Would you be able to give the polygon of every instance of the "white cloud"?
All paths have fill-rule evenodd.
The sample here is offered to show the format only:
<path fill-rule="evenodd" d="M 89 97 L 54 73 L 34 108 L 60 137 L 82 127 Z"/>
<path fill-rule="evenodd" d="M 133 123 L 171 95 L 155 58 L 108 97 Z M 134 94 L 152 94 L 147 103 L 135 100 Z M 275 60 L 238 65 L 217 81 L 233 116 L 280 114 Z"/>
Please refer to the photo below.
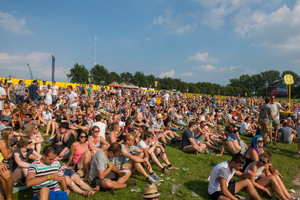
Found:
<path fill-rule="evenodd" d="M 269 51 L 275 52 L 279 54 L 288 54 L 297 52 L 298 54 L 300 51 L 300 1 L 297 0 L 293 8 L 289 8 L 287 5 L 283 5 L 272 12 L 268 13 L 265 11 L 261 11 L 257 10 L 253 11 L 249 10 L 242 10 L 234 17 L 233 22 L 235 26 L 235 31 L 242 36 L 248 37 L 252 37 L 254 41 L 254 44 L 259 45 L 266 47 Z"/>
<path fill-rule="evenodd" d="M 185 72 L 187 73 L 182 73 L 181 76 L 184 77 L 193 77 L 194 75 L 194 73 L 192 72 Z"/>
<path fill-rule="evenodd" d="M 29 69 L 27 65 L 29 63 L 34 79 L 38 78 L 39 79 L 51 80 L 52 74 L 52 66 L 51 53 L 43 52 L 33 52 L 29 54 L 25 55 L 11 55 L 3 51 L 0 55 L 0 68 L 2 76 L 14 75 L 18 78 L 30 79 Z M 70 71 L 62 66 L 56 65 L 55 68 L 55 76 L 56 80 L 62 80 L 66 81 L 66 77 L 63 71 L 63 69 L 66 71 Z"/>
<path fill-rule="evenodd" d="M 209 57 L 208 52 L 203 53 L 197 52 L 199 53 L 195 53 L 197 54 L 193 56 L 189 56 L 188 59 L 189 60 L 201 61 L 206 62 L 212 62 L 216 63 L 220 61 L 218 59 L 213 57 Z"/>
<path fill-rule="evenodd" d="M 22 35 L 26 35 L 31 34 L 31 31 L 25 28 L 26 23 L 25 19 L 22 18 L 18 19 L 16 18 L 12 15 L 7 13 L 1 12 L 0 13 L 0 27 L 1 27 L 6 30 L 10 31 L 16 34 Z"/>
<path fill-rule="evenodd" d="M 234 14 L 239 10 L 243 8 L 249 7 L 250 4 L 254 4 L 261 1 L 262 0 L 208 0 L 210 1 L 204 0 L 195 0 L 193 1 L 198 2 L 204 7 L 204 11 L 202 14 L 202 24 L 210 27 L 215 29 L 226 25 L 226 18 Z"/>
<path fill-rule="evenodd" d="M 188 15 L 182 15 L 174 16 L 173 11 L 172 9 L 167 9 L 164 14 L 159 16 L 153 20 L 153 24 L 155 25 L 162 26 L 165 34 L 174 34 L 181 35 L 189 33 L 193 31 L 197 28 L 197 24 L 195 23 L 186 23 L 184 22 L 186 17 L 190 16 Z"/>
<path fill-rule="evenodd" d="M 231 66 L 227 68 L 220 67 L 222 68 L 219 68 L 220 71 L 231 71 L 236 70 L 242 68 L 241 66 Z"/>
<path fill-rule="evenodd" d="M 169 77 L 173 78 L 175 74 L 175 70 L 171 70 L 170 72 L 162 72 L 159 76 L 160 78 Z"/>
<path fill-rule="evenodd" d="M 211 65 L 201 65 L 194 68 L 195 69 L 201 71 L 201 70 L 208 71 L 212 71 L 216 69 L 217 68 Z"/>

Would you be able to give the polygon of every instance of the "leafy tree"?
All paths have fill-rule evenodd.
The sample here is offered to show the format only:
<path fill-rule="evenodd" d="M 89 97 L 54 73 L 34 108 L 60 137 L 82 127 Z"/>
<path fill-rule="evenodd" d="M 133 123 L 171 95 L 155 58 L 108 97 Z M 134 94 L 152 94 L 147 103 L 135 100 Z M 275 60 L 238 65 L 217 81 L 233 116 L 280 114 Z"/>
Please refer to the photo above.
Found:
<path fill-rule="evenodd" d="M 109 84 L 109 73 L 107 69 L 103 66 L 101 66 L 97 64 L 98 65 L 96 65 L 90 70 L 91 78 L 92 83 L 98 85 Z"/>
<path fill-rule="evenodd" d="M 135 73 L 132 78 L 132 83 L 137 86 L 142 87 L 149 87 L 149 85 L 145 76 L 143 72 L 138 71 L 136 72 Z"/>
<path fill-rule="evenodd" d="M 108 78 L 109 76 L 108 80 L 109 78 L 109 83 L 113 82 L 114 81 L 118 82 L 119 83 L 120 83 L 122 79 L 120 78 L 122 77 L 118 76 L 120 75 L 115 72 L 110 72 Z"/>
<path fill-rule="evenodd" d="M 73 83 L 87 84 L 89 83 L 88 79 L 89 77 L 89 73 L 88 69 L 86 69 L 84 65 L 80 65 L 77 63 L 76 63 L 73 68 L 70 69 L 70 74 L 67 74 L 67 77 L 71 79 L 69 80 Z"/>
<path fill-rule="evenodd" d="M 129 84 L 133 81 L 132 80 L 133 75 L 129 72 L 124 72 L 120 74 L 121 82 L 123 82 L 127 84 Z"/>
<path fill-rule="evenodd" d="M 281 83 L 281 79 L 280 72 L 275 70 L 268 70 L 270 71 L 261 72 L 262 77 L 266 82 L 266 86 L 279 86 Z"/>

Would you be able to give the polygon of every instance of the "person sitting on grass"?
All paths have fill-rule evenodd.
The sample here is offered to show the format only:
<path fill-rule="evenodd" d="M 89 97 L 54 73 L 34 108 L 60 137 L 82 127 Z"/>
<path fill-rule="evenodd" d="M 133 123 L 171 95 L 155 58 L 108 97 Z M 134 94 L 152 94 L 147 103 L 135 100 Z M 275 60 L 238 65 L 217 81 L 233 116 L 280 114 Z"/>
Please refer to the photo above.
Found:
<path fill-rule="evenodd" d="M 100 130 L 98 126 L 93 126 L 91 130 L 92 131 L 92 135 L 88 137 L 88 146 L 93 156 L 97 151 L 98 151 L 102 149 L 108 148 L 109 147 L 109 143 L 101 136 L 99 134 Z M 103 144 L 102 146 L 101 148 L 101 144 Z"/>
<path fill-rule="evenodd" d="M 143 140 L 142 140 L 137 144 L 137 148 L 138 147 L 149 152 L 147 153 L 149 154 L 151 159 L 153 160 L 155 164 L 159 166 L 159 168 L 163 171 L 161 172 L 171 176 L 172 172 L 168 170 L 170 169 L 174 169 L 178 170 L 178 168 L 172 165 L 169 161 L 165 152 L 165 150 L 163 146 L 157 141 L 153 135 L 153 133 L 147 132 L 146 132 L 143 137 Z M 168 169 L 166 169 L 164 165 L 161 164 L 157 157 L 160 156 L 163 161 L 165 162 Z"/>
<path fill-rule="evenodd" d="M 253 137 L 247 150 L 244 155 L 245 155 L 246 161 L 246 165 L 245 163 L 244 169 L 251 163 L 259 160 L 259 156 L 264 153 L 263 147 L 264 143 L 263 137 L 261 135 L 257 135 Z"/>
<path fill-rule="evenodd" d="M 100 189 L 98 185 L 94 188 L 93 189 L 81 179 L 77 173 L 69 169 L 65 166 L 62 166 L 61 170 L 66 180 L 66 184 L 76 193 L 80 194 L 86 197 L 90 197 L 88 196 L 93 195 Z"/>
<path fill-rule="evenodd" d="M 130 169 L 135 168 L 139 173 L 143 175 L 150 184 L 154 183 L 158 186 L 163 179 L 162 179 L 156 175 L 156 174 L 153 170 L 149 162 L 149 155 L 147 150 L 145 150 L 141 149 L 134 145 L 135 140 L 133 135 L 131 134 L 126 134 L 124 137 L 124 142 L 125 143 L 121 144 L 122 148 L 121 154 L 113 159 L 113 163 L 119 168 L 117 169 Z M 147 174 L 142 165 L 146 166 L 147 170 L 149 171 L 150 175 Z"/>
<path fill-rule="evenodd" d="M 283 125 L 283 127 L 278 130 L 279 134 L 279 138 L 280 142 L 285 143 L 291 143 L 295 140 L 296 136 L 296 130 L 295 130 L 292 128 L 288 126 L 288 122 L 284 122 Z"/>
<path fill-rule="evenodd" d="M 34 195 L 33 198 L 35 200 L 40 200 L 59 199 L 69 199 L 68 196 L 70 192 L 67 188 L 66 180 L 64 176 L 58 173 L 61 167 L 61 163 L 55 160 L 58 152 L 54 146 L 49 145 L 44 148 L 42 158 L 34 161 L 28 168 L 28 172 L 26 182 L 27 188 L 32 186 Z M 61 192 L 58 182 L 60 182 L 63 188 L 64 192 Z"/>
<path fill-rule="evenodd" d="M 86 132 L 82 131 L 78 136 L 77 138 L 77 142 L 73 143 L 70 149 L 70 155 L 68 160 L 66 164 L 63 164 L 63 165 L 68 167 L 70 164 L 74 165 L 74 169 L 76 170 L 80 177 L 83 177 L 85 173 L 85 176 L 84 180 L 87 180 L 89 175 L 89 171 L 92 157 L 92 154 L 89 148 L 88 149 L 87 138 L 88 136 Z"/>
<path fill-rule="evenodd" d="M 131 170 L 119 170 L 110 160 L 117 156 L 121 153 L 121 145 L 118 143 L 112 143 L 108 149 L 104 149 L 99 151 L 93 156 L 90 171 L 88 182 L 94 187 L 98 186 L 102 189 L 106 189 L 110 190 L 110 193 L 114 195 L 116 194 L 116 190 L 121 189 L 127 187 L 136 185 L 137 183 L 136 181 L 132 181 L 126 182 L 131 175 Z"/>
<path fill-rule="evenodd" d="M 184 131 L 182 136 L 181 145 L 181 149 L 185 152 L 189 153 L 194 152 L 196 152 L 196 154 L 201 153 L 206 147 L 206 145 L 204 144 L 197 143 L 194 138 L 193 132 L 194 132 L 197 127 L 196 126 L 195 122 L 190 122 L 189 124 L 189 128 Z"/>
<path fill-rule="evenodd" d="M 32 145 L 32 149 L 35 149 L 36 150 L 39 155 L 41 151 L 41 144 L 44 140 L 41 134 L 38 129 L 38 126 L 33 124 L 29 124 L 25 130 L 25 132 L 31 139 Z"/>
<path fill-rule="evenodd" d="M 208 189 L 208 194 L 212 200 L 235 200 L 239 199 L 236 195 L 240 190 L 245 189 L 252 199 L 261 200 L 261 199 L 255 188 L 252 183 L 249 179 L 252 174 L 251 170 L 244 173 L 240 172 L 246 162 L 246 160 L 244 156 L 240 154 L 235 154 L 230 161 L 225 161 L 215 166 L 212 171 L 210 175 L 210 179 Z M 234 175 L 236 175 L 244 180 L 237 181 L 231 180 Z"/>
<path fill-rule="evenodd" d="M 226 145 L 228 149 L 232 155 L 242 153 L 244 153 L 241 151 L 242 149 L 238 142 L 238 136 L 234 133 L 232 132 L 234 131 L 232 126 L 228 126 L 226 127 L 225 128 L 225 134 L 223 136 L 223 143 L 222 145 L 220 154 L 217 154 L 217 156 L 222 156 L 225 150 Z"/>
<path fill-rule="evenodd" d="M 268 196 L 272 197 L 274 192 L 279 195 L 280 199 L 284 200 L 293 199 L 288 192 L 284 184 L 281 179 L 281 174 L 276 170 L 272 175 L 269 170 L 270 166 L 271 156 L 271 154 L 267 152 L 265 153 L 264 153 L 259 156 L 259 160 L 251 163 L 245 170 L 245 171 L 250 170 L 253 172 L 250 178 L 251 181 L 255 188 L 267 193 L 269 195 Z M 266 176 L 261 178 L 260 179 L 260 175 L 264 172 Z M 270 186 L 272 190 L 270 190 L 266 187 Z"/>
<path fill-rule="evenodd" d="M 32 141 L 31 137 L 27 136 L 24 136 L 20 138 L 20 140 L 17 145 L 18 148 L 14 151 L 13 156 L 14 160 L 13 158 L 11 168 L 13 178 L 15 183 L 16 183 L 22 180 L 22 178 L 27 176 L 27 170 L 30 165 L 28 162 L 29 159 L 33 160 L 38 159 L 40 159 L 42 156 L 32 148 Z"/>
<path fill-rule="evenodd" d="M 58 157 L 55 159 L 60 160 L 65 160 L 69 158 L 70 154 L 70 149 L 71 145 L 75 142 L 75 137 L 73 133 L 71 132 L 69 124 L 70 123 L 64 122 L 63 121 L 57 130 L 57 133 L 53 139 L 52 144 L 57 150 L 58 152 Z"/>
<path fill-rule="evenodd" d="M 155 185 L 156 184 L 151 184 L 149 185 L 147 183 L 144 187 L 144 189 L 143 193 L 141 193 L 142 198 L 143 196 L 143 200 L 158 200 L 159 198 L 160 195 L 161 197 L 162 192 L 158 190 L 157 189 Z"/>
<path fill-rule="evenodd" d="M 10 140 L 13 136 L 13 132 L 12 128 L 6 128 L 1 131 L 0 150 L 0 180 L 1 184 L 0 186 L 4 192 L 5 195 L 7 200 L 11 200 L 12 199 L 13 187 L 14 181 L 11 173 L 9 169 L 9 165 L 8 160 L 12 157 L 11 148 L 9 145 Z"/>

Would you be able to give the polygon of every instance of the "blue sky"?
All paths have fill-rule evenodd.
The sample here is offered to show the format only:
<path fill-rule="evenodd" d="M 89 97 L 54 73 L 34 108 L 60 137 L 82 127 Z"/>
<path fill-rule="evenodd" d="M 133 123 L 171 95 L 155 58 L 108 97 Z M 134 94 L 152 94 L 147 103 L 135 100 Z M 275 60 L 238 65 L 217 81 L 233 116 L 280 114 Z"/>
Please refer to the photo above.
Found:
<path fill-rule="evenodd" d="M 68 81 L 66 75 L 76 62 L 90 69 L 94 63 L 94 38 L 97 37 L 96 63 L 104 66 L 110 71 L 120 73 L 128 71 L 132 73 L 139 71 L 159 77 L 166 77 L 179 78 L 184 81 L 191 82 L 211 82 L 224 85 L 228 84 L 230 78 L 237 78 L 243 74 L 253 74 L 269 70 L 291 70 L 300 75 L 300 0 L 231 0 L 121 0 L 107 1 L 101 0 L 32 1 L 0 0 L 0 62 L 1 76 L 14 75 L 18 78 L 30 78 L 27 62 L 31 66 L 34 78 L 51 80 L 51 54 L 56 55 L 56 81 Z"/>

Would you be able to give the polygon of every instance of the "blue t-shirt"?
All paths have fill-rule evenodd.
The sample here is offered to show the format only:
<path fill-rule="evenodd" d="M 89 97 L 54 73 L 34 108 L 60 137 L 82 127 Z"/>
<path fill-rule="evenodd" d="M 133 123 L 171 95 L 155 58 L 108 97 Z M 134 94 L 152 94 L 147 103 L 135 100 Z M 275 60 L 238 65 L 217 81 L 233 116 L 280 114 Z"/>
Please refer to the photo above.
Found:
<path fill-rule="evenodd" d="M 185 146 L 191 145 L 191 143 L 189 139 L 190 138 L 194 138 L 193 133 L 188 129 L 186 129 L 183 133 L 182 137 L 181 146 L 182 150 Z"/>
<path fill-rule="evenodd" d="M 18 95 L 23 96 L 23 92 L 25 88 L 22 84 L 22 86 L 18 85 L 17 86 L 16 84 L 15 89 L 22 89 L 18 91 L 17 90 L 16 95 Z"/>
<path fill-rule="evenodd" d="M 36 92 L 38 89 L 37 85 L 30 85 L 29 87 L 30 97 L 31 99 L 35 99 L 38 98 L 38 93 Z"/>

